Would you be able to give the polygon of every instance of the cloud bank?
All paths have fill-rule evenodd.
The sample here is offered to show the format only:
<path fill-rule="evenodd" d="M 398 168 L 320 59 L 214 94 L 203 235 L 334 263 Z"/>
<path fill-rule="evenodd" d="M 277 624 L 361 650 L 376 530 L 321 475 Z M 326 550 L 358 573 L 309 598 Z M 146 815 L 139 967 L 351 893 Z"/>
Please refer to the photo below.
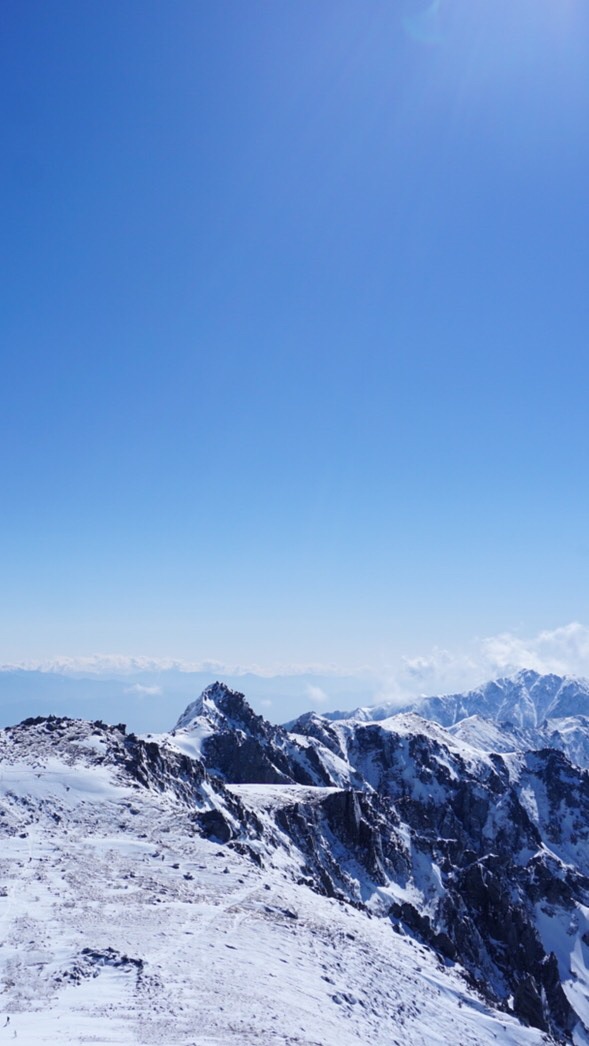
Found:
<path fill-rule="evenodd" d="M 418 696 L 448 693 L 467 690 L 493 678 L 510 675 L 523 668 L 562 675 L 589 676 L 589 627 L 579 622 L 571 623 L 527 637 L 515 632 L 505 632 L 489 637 L 478 638 L 457 649 L 435 648 L 417 657 L 401 657 L 384 668 L 380 666 L 286 665 L 271 667 L 252 664 L 245 666 L 228 665 L 217 661 L 190 661 L 178 659 L 96 654 L 85 657 L 61 657 L 49 660 L 1 666 L 5 671 L 17 668 L 88 677 L 129 678 L 126 693 L 157 697 L 165 691 L 160 674 L 168 671 L 186 673 L 205 673 L 218 678 L 234 678 L 247 675 L 271 682 L 272 678 L 292 679 L 291 688 L 300 676 L 300 695 L 304 695 L 309 704 L 319 708 L 331 707 L 329 679 L 345 676 L 365 692 L 372 693 L 374 701 L 393 701 L 402 704 Z"/>
<path fill-rule="evenodd" d="M 243 665 L 213 660 L 194 661 L 180 658 L 109 654 L 94 654 L 75 656 L 60 656 L 0 664 L 0 671 L 35 671 L 76 676 L 105 676 L 120 677 L 163 672 L 204 673 L 221 677 L 225 675 L 237 677 L 250 674 L 264 678 L 279 676 L 295 677 L 305 675 L 322 675 L 339 676 L 348 674 L 348 670 L 333 664 L 304 664 L 280 663 L 273 665 L 251 664 Z"/>
<path fill-rule="evenodd" d="M 589 677 L 589 627 L 576 621 L 552 630 L 545 630 L 532 637 L 524 637 L 511 631 L 475 640 L 465 649 L 453 651 L 436 647 L 427 655 L 411 658 L 402 658 L 400 663 L 384 674 L 376 701 L 394 701 L 400 704 L 413 697 L 463 691 L 494 678 L 512 675 L 523 668 L 532 669 L 540 673 Z"/>

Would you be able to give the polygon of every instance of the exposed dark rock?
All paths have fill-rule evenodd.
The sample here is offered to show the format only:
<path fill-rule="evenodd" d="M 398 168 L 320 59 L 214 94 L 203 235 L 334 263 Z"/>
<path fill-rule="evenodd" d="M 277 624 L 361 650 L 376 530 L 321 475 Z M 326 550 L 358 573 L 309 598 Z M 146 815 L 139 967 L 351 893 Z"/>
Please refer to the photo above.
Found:
<path fill-rule="evenodd" d="M 196 822 L 201 834 L 207 838 L 220 843 L 227 843 L 233 836 L 233 832 L 231 826 L 227 820 L 219 810 L 214 809 L 205 811 L 197 815 Z"/>
<path fill-rule="evenodd" d="M 203 758 L 210 771 L 235 784 L 259 783 L 266 784 L 296 783 L 307 785 L 323 785 L 333 783 L 329 774 L 313 750 L 302 747 L 279 726 L 274 726 L 253 711 L 242 694 L 216 682 L 206 689 L 198 700 L 187 708 L 176 724 L 175 730 L 189 730 L 197 723 L 206 723 L 212 728 L 210 735 L 202 741 Z"/>
<path fill-rule="evenodd" d="M 514 1010 L 521 1019 L 527 1023 L 542 1030 L 547 1031 L 548 1027 L 544 1013 L 544 1009 L 538 985 L 529 973 L 524 973 L 516 985 L 514 993 Z"/>

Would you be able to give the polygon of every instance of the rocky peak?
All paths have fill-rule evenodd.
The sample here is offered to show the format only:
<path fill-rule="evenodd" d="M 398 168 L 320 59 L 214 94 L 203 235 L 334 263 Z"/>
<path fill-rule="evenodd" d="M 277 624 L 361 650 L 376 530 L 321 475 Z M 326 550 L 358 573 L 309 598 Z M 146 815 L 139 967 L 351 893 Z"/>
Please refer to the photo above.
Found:
<path fill-rule="evenodd" d="M 183 731 L 198 737 L 199 756 L 210 771 L 231 783 L 297 783 L 309 785 L 328 785 L 333 783 L 314 750 L 302 747 L 280 727 L 273 725 L 255 713 L 242 694 L 217 681 L 206 688 L 178 719 L 174 732 Z"/>
<path fill-rule="evenodd" d="M 327 713 L 325 717 L 330 720 L 350 719 L 356 721 L 380 721 L 401 713 L 416 712 L 426 719 L 434 721 L 448 729 L 470 717 L 477 715 L 497 724 L 506 724 L 510 727 L 525 731 L 542 729 L 553 718 L 589 716 L 589 680 L 574 677 L 540 673 L 530 669 L 522 669 L 514 675 L 494 680 L 467 692 L 421 698 L 400 707 L 397 701 L 345 712 Z"/>
<path fill-rule="evenodd" d="M 232 689 L 222 682 L 216 681 L 205 688 L 201 695 L 186 708 L 175 725 L 174 730 L 188 730 L 196 728 L 199 724 L 199 720 L 205 719 L 210 723 L 218 727 L 228 720 L 228 726 L 251 725 L 253 720 L 262 720 L 253 711 L 242 693 Z"/>
<path fill-rule="evenodd" d="M 289 734 L 313 738 L 323 746 L 341 758 L 346 759 L 347 755 L 345 747 L 342 743 L 342 738 L 328 719 L 313 711 L 304 714 L 287 726 Z"/>

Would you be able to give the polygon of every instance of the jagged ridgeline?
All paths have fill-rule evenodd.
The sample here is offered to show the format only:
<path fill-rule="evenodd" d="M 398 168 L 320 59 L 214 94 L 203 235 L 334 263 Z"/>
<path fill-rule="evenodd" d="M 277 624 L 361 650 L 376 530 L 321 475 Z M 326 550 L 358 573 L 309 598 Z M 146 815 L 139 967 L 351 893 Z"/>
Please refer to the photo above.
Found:
<path fill-rule="evenodd" d="M 589 689 L 584 682 L 522 673 L 469 694 L 433 699 L 392 715 L 390 707 L 324 716 L 310 713 L 283 729 L 255 714 L 242 694 L 216 682 L 188 707 L 169 734 L 139 738 L 117 726 L 54 718 L 35 718 L 0 733 L 3 785 L 0 826 L 7 841 L 21 857 L 37 831 L 64 865 L 75 861 L 67 839 L 107 838 L 113 854 L 138 857 L 131 881 L 147 927 L 145 904 L 187 904 L 202 947 L 214 949 L 210 915 L 202 915 L 224 876 L 226 889 L 236 868 L 235 928 L 250 909 L 273 923 L 273 932 L 297 938 L 300 957 L 309 948 L 334 1010 L 322 1032 L 312 1022 L 298 1042 L 392 1042 L 401 1023 L 404 1042 L 540 1042 L 543 1033 L 558 1041 L 589 1042 L 589 774 L 587 770 Z M 56 976 L 69 985 L 75 968 L 82 980 L 107 967 L 111 976 L 140 978 L 139 995 L 170 975 L 136 934 L 133 954 L 101 929 Z M 366 978 L 380 946 L 387 977 L 402 980 L 416 948 L 425 972 L 412 981 L 414 1013 L 403 1003 L 379 1000 L 378 1016 L 350 987 Z M 340 974 L 348 987 L 332 990 L 334 968 L 320 958 L 326 938 L 319 928 L 345 916 L 352 921 Z M 220 1021 L 214 1042 L 287 1041 L 267 1029 L 229 1034 Z M 426 1032 L 433 983 L 445 1006 L 433 1039 Z M 475 1015 L 470 1032 L 462 1024 L 469 1005 Z M 225 977 L 236 957 L 224 953 Z M 69 896 L 75 899 L 74 873 L 70 871 Z M 51 994 L 36 988 L 49 1007 Z M 171 862 L 169 848 L 183 856 Z M 213 881 L 211 865 L 222 874 Z"/>

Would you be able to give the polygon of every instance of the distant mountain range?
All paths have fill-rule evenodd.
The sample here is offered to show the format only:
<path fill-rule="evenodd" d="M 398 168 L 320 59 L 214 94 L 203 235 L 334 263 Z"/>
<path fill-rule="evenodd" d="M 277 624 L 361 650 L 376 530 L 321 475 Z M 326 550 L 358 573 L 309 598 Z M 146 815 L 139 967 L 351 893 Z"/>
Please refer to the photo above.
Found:
<path fill-rule="evenodd" d="M 484 751 L 493 752 L 523 751 L 551 747 L 562 751 L 576 764 L 589 768 L 589 680 L 551 674 L 543 675 L 531 670 L 522 670 L 512 677 L 495 680 L 465 693 L 425 698 L 403 705 L 388 703 L 357 708 L 353 711 L 328 713 L 323 717 L 330 721 L 345 719 L 378 722 L 399 714 L 413 712 L 448 729 L 450 733 Z"/>
<path fill-rule="evenodd" d="M 349 718 L 367 721 L 379 721 L 399 713 L 413 711 L 448 728 L 471 716 L 481 716 L 496 723 L 509 724 L 523 729 L 544 727 L 547 720 L 581 715 L 589 718 L 589 681 L 581 678 L 553 675 L 542 675 L 532 670 L 522 670 L 513 676 L 492 681 L 465 693 L 424 698 L 407 704 L 389 703 L 359 708 L 353 711 L 327 713 L 324 717 L 331 720 Z"/>

